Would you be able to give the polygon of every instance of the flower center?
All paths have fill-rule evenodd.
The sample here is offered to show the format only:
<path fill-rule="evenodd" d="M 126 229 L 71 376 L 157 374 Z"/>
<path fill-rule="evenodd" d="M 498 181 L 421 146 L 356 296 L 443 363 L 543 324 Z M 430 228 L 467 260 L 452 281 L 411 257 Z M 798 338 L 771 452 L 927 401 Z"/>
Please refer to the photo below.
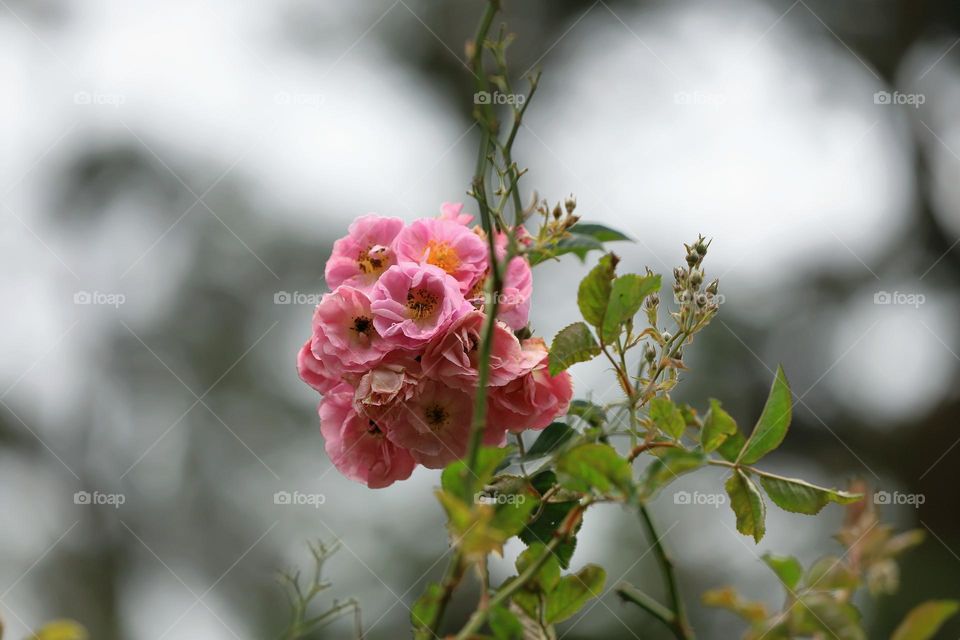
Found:
<path fill-rule="evenodd" d="M 357 260 L 358 267 L 363 274 L 372 275 L 378 275 L 386 269 L 389 265 L 388 263 L 387 248 L 379 245 L 373 245 L 359 252 Z"/>
<path fill-rule="evenodd" d="M 461 262 L 455 250 L 448 243 L 440 241 L 431 240 L 428 241 L 425 254 L 426 262 L 441 269 L 452 275 L 459 267 Z"/>
<path fill-rule="evenodd" d="M 373 327 L 371 318 L 364 316 L 358 316 L 353 319 L 353 323 L 352 330 L 359 334 L 368 336 Z"/>
<path fill-rule="evenodd" d="M 438 431 L 445 425 L 449 418 L 449 413 L 444 407 L 438 404 L 434 404 L 425 408 L 424 414 L 427 425 L 434 431 Z"/>
<path fill-rule="evenodd" d="M 410 289 L 407 294 L 407 306 L 410 311 L 412 318 L 416 320 L 423 320 L 431 317 L 437 309 L 438 303 L 438 299 L 436 295 L 422 288 Z"/>

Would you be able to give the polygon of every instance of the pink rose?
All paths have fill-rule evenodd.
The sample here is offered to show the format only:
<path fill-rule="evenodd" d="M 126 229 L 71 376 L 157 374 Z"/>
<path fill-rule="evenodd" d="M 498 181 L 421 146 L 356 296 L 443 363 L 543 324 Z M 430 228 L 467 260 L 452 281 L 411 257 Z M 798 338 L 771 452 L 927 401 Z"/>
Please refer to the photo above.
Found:
<path fill-rule="evenodd" d="M 341 473 L 352 480 L 366 484 L 369 488 L 381 488 L 409 477 L 417 464 L 410 453 L 390 440 L 381 425 L 367 417 L 358 415 L 352 406 L 353 388 L 346 384 L 341 384 L 324 397 L 319 408 L 321 432 L 325 440 L 325 449 L 331 461 Z"/>
<path fill-rule="evenodd" d="M 470 392 L 477 388 L 480 338 L 487 316 L 479 311 L 472 311 L 457 321 L 442 335 L 428 345 L 422 357 L 421 364 L 424 375 L 441 381 L 448 386 Z M 494 328 L 488 385 L 492 387 L 502 386 L 525 372 L 522 366 L 523 352 L 519 341 L 506 326 L 498 322 Z"/>
<path fill-rule="evenodd" d="M 460 223 L 451 220 L 439 219 L 421 219 L 415 221 L 398 234 L 394 246 L 398 261 L 407 261 L 432 265 L 441 269 L 456 279 L 462 292 L 467 292 L 488 268 L 487 247 L 482 239 Z"/>
<path fill-rule="evenodd" d="M 515 331 L 524 328 L 529 321 L 530 303 L 533 285 L 532 278 L 532 271 L 526 259 L 520 256 L 516 256 L 510 262 L 504 275 L 504 285 L 498 297 L 498 319 Z M 484 307 L 487 297 L 486 288 L 488 276 L 488 272 L 477 281 L 466 297 L 477 307 Z"/>
<path fill-rule="evenodd" d="M 355 391 L 354 398 L 355 405 L 360 412 L 374 419 L 393 421 L 396 413 L 403 410 L 400 405 L 412 398 L 420 377 L 420 365 L 411 353 L 395 352 L 360 378 Z"/>
<path fill-rule="evenodd" d="M 403 227 L 403 221 L 398 218 L 383 217 L 373 214 L 358 218 L 349 226 L 348 235 L 335 241 L 332 254 L 325 267 L 325 277 L 329 288 L 334 289 L 343 284 L 367 290 L 386 269 L 397 262 L 392 246 L 393 242 Z"/>
<path fill-rule="evenodd" d="M 438 217 L 442 220 L 449 220 L 465 226 L 469 225 L 473 218 L 471 214 L 462 213 L 463 203 L 458 203 L 444 202 L 441 206 L 441 215 Z"/>
<path fill-rule="evenodd" d="M 504 279 L 504 284 L 499 303 L 497 317 L 505 323 L 512 329 L 519 330 L 526 326 L 529 320 L 530 302 L 533 287 L 532 278 L 532 271 L 529 264 L 525 258 L 518 256 L 510 260 Z"/>
<path fill-rule="evenodd" d="M 344 284 L 332 292 L 324 295 L 314 312 L 312 348 L 314 355 L 325 363 L 328 370 L 339 371 L 360 372 L 381 359 L 392 347 L 380 335 L 374 326 L 370 300 L 362 291 Z"/>
<path fill-rule="evenodd" d="M 420 265 L 410 262 L 402 262 L 385 271 L 371 292 L 371 305 L 374 327 L 381 336 L 397 347 L 406 348 L 416 348 L 426 343 L 472 309 L 461 293 L 457 281 L 439 268 L 431 265 Z"/>
<path fill-rule="evenodd" d="M 404 410 L 397 413 L 395 423 L 389 433 L 390 439 L 409 450 L 417 462 L 429 468 L 439 469 L 466 454 L 469 439 L 473 402 L 471 396 L 462 390 L 450 388 L 435 380 L 423 380 L 411 400 L 405 403 Z M 484 435 L 484 443 L 495 446 L 504 444 L 505 430 L 488 426 Z"/>
<path fill-rule="evenodd" d="M 502 387 L 492 389 L 490 394 L 489 421 L 501 428 L 516 432 L 526 429 L 540 430 L 546 427 L 556 418 L 566 413 L 573 395 L 572 380 L 569 373 L 565 371 L 556 376 L 550 376 L 547 367 L 547 359 L 545 355 L 540 362 L 526 374 Z"/>
<path fill-rule="evenodd" d="M 340 378 L 329 371 L 321 361 L 316 358 L 311 349 L 312 339 L 308 339 L 298 354 L 297 363 L 298 374 L 303 381 L 321 393 L 327 393 L 341 382 Z"/>

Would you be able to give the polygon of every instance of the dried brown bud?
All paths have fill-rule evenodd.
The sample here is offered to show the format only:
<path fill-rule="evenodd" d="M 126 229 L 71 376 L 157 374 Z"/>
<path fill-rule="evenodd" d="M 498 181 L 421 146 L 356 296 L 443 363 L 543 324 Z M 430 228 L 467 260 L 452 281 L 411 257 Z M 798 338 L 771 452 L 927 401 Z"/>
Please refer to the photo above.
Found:
<path fill-rule="evenodd" d="M 556 204 L 552 211 L 552 215 L 554 219 L 558 220 L 562 217 L 562 212 L 559 204 L 560 203 Z"/>
<path fill-rule="evenodd" d="M 564 205 L 566 210 L 568 214 L 572 215 L 577 205 L 576 199 L 572 194 L 565 199 Z"/>

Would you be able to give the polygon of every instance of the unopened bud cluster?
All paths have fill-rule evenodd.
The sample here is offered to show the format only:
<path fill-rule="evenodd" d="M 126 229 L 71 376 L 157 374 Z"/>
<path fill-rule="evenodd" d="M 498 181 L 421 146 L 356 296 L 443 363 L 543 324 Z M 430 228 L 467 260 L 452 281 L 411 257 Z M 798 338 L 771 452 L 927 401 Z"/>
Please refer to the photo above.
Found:
<path fill-rule="evenodd" d="M 686 267 L 676 267 L 673 272 L 675 282 L 673 288 L 675 299 L 680 306 L 680 310 L 672 315 L 681 327 L 693 327 L 708 319 L 717 312 L 719 301 L 717 296 L 719 283 L 716 278 L 707 284 L 702 262 L 707 254 L 710 243 L 701 236 L 691 245 L 686 245 Z"/>

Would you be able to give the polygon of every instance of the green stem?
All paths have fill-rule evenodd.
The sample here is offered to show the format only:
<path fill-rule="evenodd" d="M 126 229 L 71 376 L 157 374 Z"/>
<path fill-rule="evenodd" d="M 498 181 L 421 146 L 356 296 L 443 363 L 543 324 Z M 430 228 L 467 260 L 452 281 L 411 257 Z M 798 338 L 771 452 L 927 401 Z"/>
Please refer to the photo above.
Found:
<path fill-rule="evenodd" d="M 682 640 L 692 640 L 694 636 L 687 620 L 683 601 L 679 589 L 672 560 L 663 544 L 651 514 L 647 506 L 641 503 L 639 510 L 646 531 L 652 545 L 663 577 L 666 585 L 675 618 L 672 628 L 676 637 Z"/>
<path fill-rule="evenodd" d="M 647 594 L 641 591 L 629 583 L 623 582 L 616 587 L 616 592 L 623 600 L 631 602 L 643 608 L 673 631 L 676 627 L 676 617 L 673 612 Z"/>
<path fill-rule="evenodd" d="M 573 509 L 568 515 L 556 534 L 545 546 L 545 551 L 516 578 L 501 587 L 493 597 L 489 599 L 487 606 L 479 608 L 472 614 L 467 623 L 455 637 L 455 640 L 466 640 L 472 637 L 481 629 L 487 618 L 490 610 L 506 602 L 529 581 L 535 576 L 561 543 L 573 532 L 583 513 L 590 503 L 590 499 L 586 498 L 584 502 Z"/>
<path fill-rule="evenodd" d="M 499 293 L 502 286 L 502 273 L 495 254 L 495 229 L 487 202 L 485 182 L 487 159 L 492 131 L 495 127 L 493 111 L 491 104 L 483 104 L 478 106 L 482 116 L 482 137 L 473 184 L 473 191 L 479 207 L 481 222 L 487 236 L 490 253 L 491 293 L 481 339 L 478 367 L 478 384 L 473 411 L 470 437 L 467 452 L 467 468 L 475 477 L 479 452 L 486 422 L 487 400 L 487 389 L 492 348 L 492 340 L 499 303 Z M 499 0 L 489 0 L 485 11 L 474 37 L 471 59 L 471 68 L 475 76 L 477 91 L 487 91 L 488 83 L 483 67 L 484 42 L 499 6 Z"/>

